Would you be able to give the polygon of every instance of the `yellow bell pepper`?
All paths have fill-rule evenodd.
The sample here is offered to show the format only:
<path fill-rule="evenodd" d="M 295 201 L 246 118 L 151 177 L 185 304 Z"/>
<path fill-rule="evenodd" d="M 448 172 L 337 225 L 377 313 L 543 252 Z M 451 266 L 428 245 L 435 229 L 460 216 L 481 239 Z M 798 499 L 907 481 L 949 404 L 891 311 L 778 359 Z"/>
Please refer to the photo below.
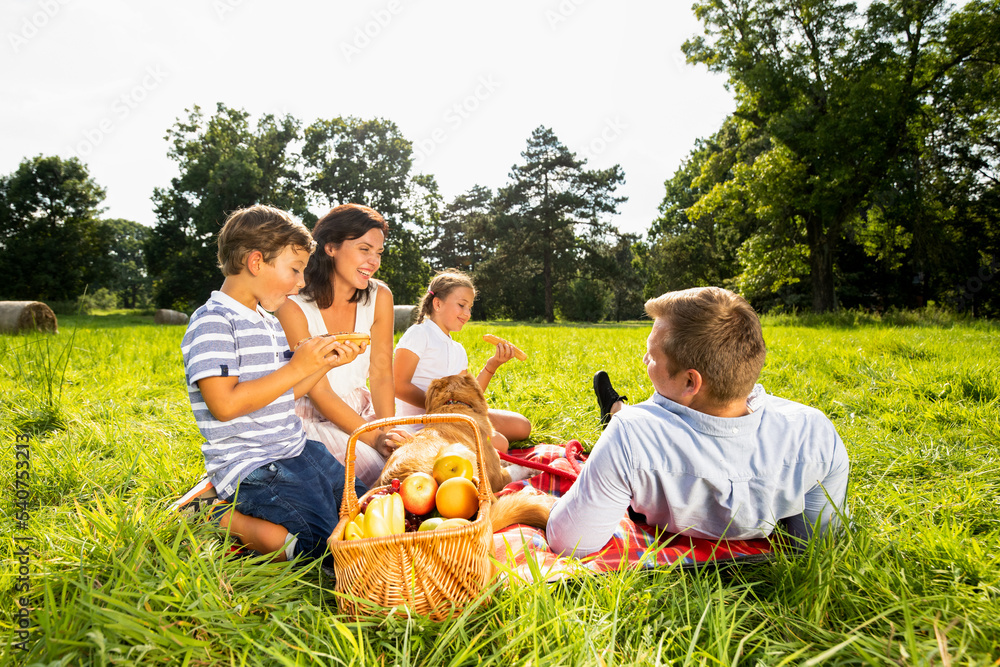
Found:
<path fill-rule="evenodd" d="M 353 522 L 349 522 L 345 527 L 344 540 L 352 540 L 364 538 L 364 535 L 361 527 L 357 524 Z"/>
<path fill-rule="evenodd" d="M 386 514 L 386 510 L 392 502 L 385 496 L 378 496 L 371 499 L 366 510 L 364 519 L 365 527 L 364 533 L 365 537 L 378 537 L 392 534 L 392 527 L 391 522 Z"/>
<path fill-rule="evenodd" d="M 405 510 L 401 496 L 399 493 L 394 493 L 389 496 L 391 504 L 390 510 L 388 512 L 393 534 L 403 534 L 405 531 Z"/>

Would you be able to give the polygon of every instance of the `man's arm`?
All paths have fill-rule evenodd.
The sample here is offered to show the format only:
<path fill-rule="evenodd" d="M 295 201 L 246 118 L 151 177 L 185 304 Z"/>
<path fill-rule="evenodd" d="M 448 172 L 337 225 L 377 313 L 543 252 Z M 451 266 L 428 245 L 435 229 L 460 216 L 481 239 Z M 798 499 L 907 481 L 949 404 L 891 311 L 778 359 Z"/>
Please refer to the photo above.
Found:
<path fill-rule="evenodd" d="M 612 420 L 594 448 L 580 475 L 567 494 L 558 500 L 552 509 L 546 531 L 547 540 L 553 552 L 582 557 L 598 551 L 606 545 L 624 517 L 632 497 L 629 459 L 620 420 Z"/>
<path fill-rule="evenodd" d="M 838 434 L 834 431 L 834 452 L 830 469 L 827 476 L 805 494 L 803 513 L 784 520 L 786 527 L 792 535 L 806 541 L 811 538 L 814 528 L 819 530 L 821 535 L 832 529 L 836 529 L 840 523 L 840 515 L 847 516 L 847 508 L 846 499 L 850 467 L 846 449 Z"/>

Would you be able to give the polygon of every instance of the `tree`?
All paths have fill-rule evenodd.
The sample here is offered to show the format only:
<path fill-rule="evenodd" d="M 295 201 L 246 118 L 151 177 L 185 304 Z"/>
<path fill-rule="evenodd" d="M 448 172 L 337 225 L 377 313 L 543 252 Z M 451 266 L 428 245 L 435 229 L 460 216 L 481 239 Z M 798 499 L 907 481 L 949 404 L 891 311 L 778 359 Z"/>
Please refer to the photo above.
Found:
<path fill-rule="evenodd" d="M 609 290 L 610 300 L 605 317 L 618 321 L 636 319 L 643 317 L 643 293 L 645 281 L 642 264 L 639 258 L 641 242 L 636 234 L 621 234 L 614 239 L 613 243 L 602 243 L 594 249 L 593 258 L 590 263 L 592 275 L 601 281 Z"/>
<path fill-rule="evenodd" d="M 107 287 L 117 293 L 121 305 L 126 308 L 135 308 L 145 305 L 151 296 L 151 279 L 145 267 L 144 252 L 145 244 L 152 231 L 149 227 L 130 220 L 120 219 L 108 219 L 100 221 L 101 226 L 106 229 L 112 240 L 110 244 L 110 257 L 113 264 L 113 276 Z"/>
<path fill-rule="evenodd" d="M 381 119 L 364 120 L 351 117 L 339 117 L 329 120 L 318 120 L 305 129 L 302 156 L 306 171 L 306 179 L 313 201 L 331 207 L 346 203 L 364 204 L 376 210 L 388 220 L 399 223 L 404 212 L 403 204 L 408 192 L 412 157 L 412 143 L 404 138 L 394 122 Z"/>
<path fill-rule="evenodd" d="M 690 40 L 683 47 L 690 62 L 705 63 L 710 70 L 727 73 L 737 99 L 736 118 L 750 124 L 771 142 L 768 150 L 695 206 L 694 215 L 716 214 L 748 204 L 763 223 L 745 251 L 745 262 L 792 262 L 806 255 L 814 311 L 835 309 L 835 267 L 846 238 L 860 242 L 867 231 L 887 241 L 869 249 L 892 263 L 907 235 L 885 236 L 887 217 L 868 214 L 899 187 L 910 157 L 920 153 L 919 121 L 936 91 L 962 64 L 994 57 L 998 31 L 998 1 L 973 1 L 949 17 L 945 0 L 872 2 L 862 15 L 854 4 L 823 0 L 708 0 L 695 4 L 695 13 L 705 24 L 707 37 Z M 769 187 L 767 180 L 782 182 L 783 187 Z M 793 246 L 803 246 L 804 253 L 790 252 Z"/>
<path fill-rule="evenodd" d="M 392 290 L 396 303 L 415 302 L 430 280 L 430 269 L 421 256 L 420 229 L 434 224 L 440 204 L 437 184 L 432 176 L 418 174 L 411 177 L 412 159 L 412 143 L 404 137 L 392 121 L 381 119 L 364 120 L 352 117 L 316 121 L 305 130 L 302 157 L 306 170 L 305 177 L 312 201 L 329 207 L 347 203 L 357 203 L 369 206 L 382 214 L 390 225 L 381 275 Z"/>
<path fill-rule="evenodd" d="M 672 177 L 665 182 L 665 196 L 659 207 L 660 216 L 652 225 L 648 235 L 647 245 L 640 254 L 639 262 L 646 278 L 644 294 L 648 299 L 666 292 L 698 286 L 719 285 L 734 288 L 734 283 L 742 268 L 738 259 L 738 249 L 760 224 L 743 206 L 719 207 L 699 215 L 692 215 L 692 208 L 717 186 L 732 179 L 736 165 L 753 161 L 762 150 L 759 133 L 749 124 L 730 117 L 711 138 L 697 141 L 694 148 Z"/>
<path fill-rule="evenodd" d="M 23 160 L 14 173 L 0 178 L 0 285 L 6 298 L 25 300 L 73 300 L 91 286 L 95 288 L 109 281 L 113 270 L 109 255 L 111 238 L 98 222 L 99 208 L 106 191 L 95 182 L 84 165 L 74 158 L 66 159 L 41 156 Z"/>
<path fill-rule="evenodd" d="M 513 166 L 510 174 L 511 184 L 501 190 L 497 198 L 497 206 L 503 218 L 502 224 L 512 233 L 504 243 L 506 256 L 522 264 L 525 257 L 533 257 L 540 267 L 544 302 L 544 315 L 547 321 L 554 321 L 555 311 L 554 294 L 557 283 L 574 276 L 581 242 L 580 231 L 586 233 L 591 240 L 602 238 L 614 230 L 605 218 L 618 212 L 616 207 L 625 200 L 614 195 L 615 188 L 625 180 L 620 167 L 591 171 L 583 169 L 585 161 L 579 159 L 561 143 L 551 129 L 539 126 L 532 134 L 522 155 L 525 164 Z"/>
<path fill-rule="evenodd" d="M 958 64 L 941 83 L 923 117 L 925 128 L 920 156 L 917 189 L 923 205 L 912 231 L 911 272 L 919 277 L 917 306 L 929 298 L 943 301 L 960 310 L 970 309 L 975 315 L 997 317 L 1000 313 L 1000 204 L 1000 37 L 995 26 L 992 51 L 981 53 Z M 949 23 L 947 40 L 951 43 L 980 40 L 985 16 L 964 12 L 955 15 Z M 992 16 L 996 25 L 995 9 Z"/>
<path fill-rule="evenodd" d="M 157 221 L 145 245 L 145 256 L 148 269 L 155 278 L 155 300 L 158 306 L 189 310 L 205 300 L 220 283 L 216 242 L 217 234 L 229 213 L 240 208 L 259 203 L 272 205 L 291 212 L 309 225 L 316 219 L 308 210 L 306 194 L 298 168 L 299 159 L 291 147 L 300 137 L 299 122 L 289 115 L 279 119 L 268 113 L 252 128 L 248 112 L 230 108 L 220 103 L 214 115 L 206 119 L 200 108 L 195 106 L 184 121 L 179 120 L 166 134 L 170 145 L 168 156 L 178 163 L 180 174 L 171 180 L 170 188 L 156 188 L 153 197 Z"/>
<path fill-rule="evenodd" d="M 494 194 L 491 189 L 476 185 L 465 193 L 458 195 L 443 211 L 434 225 L 427 228 L 426 235 L 425 253 L 433 269 L 455 268 L 474 273 L 488 256 L 494 244 L 490 240 L 495 241 L 493 200 Z"/>

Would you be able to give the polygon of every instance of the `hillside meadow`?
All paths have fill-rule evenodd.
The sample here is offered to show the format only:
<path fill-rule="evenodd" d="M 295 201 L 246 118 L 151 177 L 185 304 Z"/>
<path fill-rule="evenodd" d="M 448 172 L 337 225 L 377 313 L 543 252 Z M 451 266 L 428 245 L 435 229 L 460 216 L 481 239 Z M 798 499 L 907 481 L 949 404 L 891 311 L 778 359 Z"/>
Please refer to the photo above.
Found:
<path fill-rule="evenodd" d="M 764 317 L 768 357 L 762 380 L 769 392 L 816 406 L 832 417 L 852 456 L 851 531 L 838 542 L 815 540 L 803 554 L 779 554 L 767 563 L 623 572 L 556 583 L 495 587 L 483 607 L 439 624 L 398 611 L 388 618 L 353 622 L 337 615 L 336 600 L 318 566 L 296 567 L 228 555 L 228 546 L 205 521 L 183 519 L 165 508 L 202 474 L 200 438 L 189 411 L 179 347 L 183 327 L 153 326 L 151 318 L 127 313 L 61 318 L 59 335 L 0 335 L 0 664 L 79 665 L 307 665 L 842 665 L 998 665 L 1000 654 L 1000 350 L 997 324 L 964 321 L 931 311 L 878 317 L 859 314 Z M 652 391 L 641 361 L 650 324 L 544 325 L 472 322 L 458 336 L 478 370 L 493 349 L 480 339 L 488 331 L 510 339 L 529 352 L 528 362 L 510 362 L 498 372 L 487 394 L 494 406 L 522 411 L 534 422 L 533 444 L 580 439 L 589 449 L 600 435 L 590 378 L 597 369 L 607 369 L 619 390 L 637 402 Z M 19 616 L 19 599 L 27 594 L 31 606 Z M 28 635 L 16 634 L 26 618 Z"/>

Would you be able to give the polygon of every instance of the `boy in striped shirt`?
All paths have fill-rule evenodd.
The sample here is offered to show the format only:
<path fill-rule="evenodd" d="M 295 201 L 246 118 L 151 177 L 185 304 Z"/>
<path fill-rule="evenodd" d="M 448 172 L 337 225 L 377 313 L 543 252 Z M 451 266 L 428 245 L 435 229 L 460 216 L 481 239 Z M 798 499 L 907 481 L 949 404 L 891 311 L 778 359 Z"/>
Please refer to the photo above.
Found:
<path fill-rule="evenodd" d="M 303 554 L 309 558 L 321 558 L 338 519 L 345 474 L 344 467 L 318 442 L 307 440 L 300 421 L 294 413 L 294 400 L 312 388 L 331 368 L 352 362 L 364 347 L 323 337 L 307 339 L 291 352 L 280 324 L 271 313 L 304 285 L 303 272 L 315 244 L 308 230 L 280 209 L 259 205 L 231 213 L 218 236 L 218 259 L 225 278 L 221 289 L 193 314 L 181 345 L 192 410 L 205 441 L 202 446 L 207 472 L 220 498 L 228 502 L 220 514 L 220 525 L 255 552 L 276 554 L 277 561 Z M 366 489 L 358 482 L 357 493 L 361 496 Z"/>

